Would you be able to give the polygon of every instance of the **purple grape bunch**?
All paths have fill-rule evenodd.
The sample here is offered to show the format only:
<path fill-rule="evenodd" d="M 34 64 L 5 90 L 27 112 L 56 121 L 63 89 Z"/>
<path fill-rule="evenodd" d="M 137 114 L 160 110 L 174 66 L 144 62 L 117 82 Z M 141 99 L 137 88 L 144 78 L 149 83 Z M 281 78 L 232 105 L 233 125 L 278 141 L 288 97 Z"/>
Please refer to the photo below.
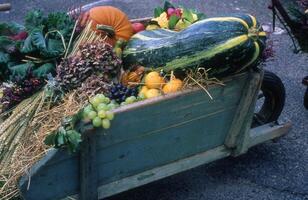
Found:
<path fill-rule="evenodd" d="M 137 97 L 138 95 L 138 89 L 134 87 L 135 88 L 130 88 L 125 86 L 121 84 L 115 84 L 110 90 L 110 99 L 114 100 L 118 103 L 121 104 L 119 103 L 125 102 L 126 98 L 133 96 Z"/>

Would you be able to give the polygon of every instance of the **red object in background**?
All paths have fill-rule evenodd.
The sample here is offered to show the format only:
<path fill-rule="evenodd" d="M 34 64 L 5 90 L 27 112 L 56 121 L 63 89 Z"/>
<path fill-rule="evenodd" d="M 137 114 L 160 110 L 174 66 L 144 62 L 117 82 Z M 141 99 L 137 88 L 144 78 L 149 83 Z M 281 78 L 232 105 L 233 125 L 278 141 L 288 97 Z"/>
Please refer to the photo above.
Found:
<path fill-rule="evenodd" d="M 177 17 L 181 18 L 182 14 L 182 12 L 180 8 L 175 8 L 177 9 L 172 8 L 168 8 L 167 12 L 167 16 L 168 20 L 172 15 L 178 16 Z"/>
<path fill-rule="evenodd" d="M 11 36 L 11 39 L 17 41 L 24 40 L 28 37 L 28 33 L 24 31 L 17 34 L 18 35 Z"/>
<path fill-rule="evenodd" d="M 145 26 L 141 23 L 137 22 L 139 23 L 133 23 L 132 25 L 134 33 L 137 33 L 141 31 L 145 30 Z"/>

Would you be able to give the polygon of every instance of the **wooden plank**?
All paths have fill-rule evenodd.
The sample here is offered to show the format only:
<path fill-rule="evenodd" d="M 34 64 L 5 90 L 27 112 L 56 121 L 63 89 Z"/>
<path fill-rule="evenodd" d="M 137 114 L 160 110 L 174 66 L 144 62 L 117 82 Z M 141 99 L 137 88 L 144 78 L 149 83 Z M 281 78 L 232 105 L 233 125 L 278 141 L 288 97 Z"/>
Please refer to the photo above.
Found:
<path fill-rule="evenodd" d="M 105 184 L 119 180 L 125 177 L 140 173 L 146 170 L 161 166 L 181 159 L 216 147 L 222 145 L 227 132 L 240 99 L 240 93 L 246 82 L 247 73 L 238 75 L 227 81 L 225 87 L 215 86 L 209 89 L 215 99 L 212 101 L 201 91 L 194 90 L 160 97 L 152 100 L 148 100 L 118 109 L 111 128 L 108 132 L 97 131 L 97 145 L 98 155 L 97 160 L 99 172 L 98 173 L 99 185 Z M 31 174 L 31 184 L 28 191 L 26 181 L 21 182 L 21 188 L 22 192 L 27 199 L 39 200 L 59 199 L 80 192 L 79 175 L 79 157 L 75 154 L 71 155 L 62 150 L 58 150 L 49 158 L 44 158 L 43 165 L 38 164 L 36 171 Z M 103 133 L 107 133 L 106 137 Z M 170 154 L 166 154 L 169 150 Z"/>
<path fill-rule="evenodd" d="M 69 159 L 64 160 L 59 163 L 55 163 L 52 165 L 50 165 L 54 158 L 65 155 L 68 157 L 70 156 L 66 150 L 60 149 L 62 150 L 54 150 L 50 151 L 47 155 L 31 168 L 28 175 L 23 176 L 19 184 L 22 195 L 24 199 L 35 200 L 50 200 L 59 199 L 69 195 L 79 193 L 79 161 L 78 156 L 73 156 Z M 28 182 L 30 187 L 28 189 Z"/>
<path fill-rule="evenodd" d="M 220 124 L 231 124 L 235 110 L 235 107 L 227 112 L 218 113 L 214 115 L 196 119 L 187 123 L 176 126 L 139 138 L 114 145 L 98 151 L 99 185 L 104 184 L 124 178 L 124 177 L 139 173 L 145 170 L 157 167 L 174 161 L 183 158 L 214 148 L 223 144 L 226 133 L 225 127 Z"/>
<path fill-rule="evenodd" d="M 111 183 L 105 185 L 101 185 L 98 189 L 99 198 L 105 198 L 128 190 L 133 188 L 147 184 L 178 173 L 188 170 L 213 161 L 224 158 L 230 155 L 230 151 L 224 146 L 220 146 L 211 150 L 194 155 L 159 167 L 145 171 L 141 173 L 115 181 Z M 78 195 L 76 195 L 71 197 L 77 199 L 78 199 Z"/>
<path fill-rule="evenodd" d="M 237 156 L 247 152 L 249 147 L 249 143 L 250 137 L 249 133 L 250 131 L 253 118 L 256 104 L 258 97 L 259 92 L 261 88 L 264 73 L 262 71 L 259 73 L 255 73 L 255 77 L 250 84 L 254 86 L 251 89 L 253 93 L 249 108 L 243 121 L 243 122 L 242 126 L 238 135 L 238 138 L 236 142 L 236 148 L 233 153 L 233 156 Z"/>
<path fill-rule="evenodd" d="M 230 148 L 234 148 L 238 145 L 237 141 L 240 136 L 241 130 L 243 128 L 243 124 L 245 121 L 245 119 L 249 118 L 249 110 L 251 109 L 253 100 L 256 98 L 256 92 L 257 92 L 260 85 L 260 83 L 261 77 L 259 73 L 250 72 L 248 78 L 248 80 L 244 89 L 241 96 L 241 100 L 238 106 L 238 108 L 235 114 L 231 127 L 225 140 L 225 145 Z M 241 135 L 244 136 L 246 135 Z"/>
<path fill-rule="evenodd" d="M 112 128 L 106 131 L 99 129 L 97 131 L 98 135 L 107 135 L 102 139 L 98 139 L 98 148 L 104 148 L 134 138 L 146 135 L 148 133 L 169 127 L 204 115 L 213 113 L 223 109 L 229 108 L 239 104 L 241 92 L 246 82 L 247 75 L 241 76 L 230 82 L 226 82 L 226 86 L 224 87 L 219 86 L 211 89 L 210 91 L 214 98 L 212 101 L 204 92 L 199 90 L 181 94 L 181 93 L 169 99 L 162 97 L 162 101 L 159 101 L 159 97 L 151 106 L 147 101 L 141 102 L 145 105 L 138 105 L 138 107 L 131 108 L 128 106 L 122 113 L 121 111 L 117 112 L 115 118 L 112 122 Z M 136 116 L 143 116 L 141 117 L 134 117 Z"/>
<path fill-rule="evenodd" d="M 281 137 L 282 136 L 286 134 L 291 130 L 292 124 L 289 122 L 288 122 L 281 125 L 279 125 L 272 123 L 261 126 L 255 128 L 250 130 L 249 136 L 249 148 L 256 145 L 260 144 L 266 141 Z"/>
<path fill-rule="evenodd" d="M 80 200 L 97 200 L 98 198 L 97 188 L 98 186 L 98 180 L 97 161 L 96 163 L 97 156 L 96 141 L 95 132 L 88 132 L 85 134 L 83 134 L 83 142 L 81 143 L 80 156 L 80 183 L 79 181 L 80 187 Z"/>

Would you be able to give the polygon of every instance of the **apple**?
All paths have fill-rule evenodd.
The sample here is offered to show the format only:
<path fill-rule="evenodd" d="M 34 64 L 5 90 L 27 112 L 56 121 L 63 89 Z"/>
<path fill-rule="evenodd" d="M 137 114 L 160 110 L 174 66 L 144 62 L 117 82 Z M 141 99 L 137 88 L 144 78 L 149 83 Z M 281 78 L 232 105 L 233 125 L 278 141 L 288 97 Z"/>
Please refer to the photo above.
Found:
<path fill-rule="evenodd" d="M 133 23 L 132 25 L 134 33 L 137 33 L 141 31 L 145 30 L 145 26 L 141 23 L 137 22 L 138 23 Z"/>
<path fill-rule="evenodd" d="M 167 13 L 168 17 L 169 17 L 175 13 L 175 9 L 173 8 L 168 8 Z"/>

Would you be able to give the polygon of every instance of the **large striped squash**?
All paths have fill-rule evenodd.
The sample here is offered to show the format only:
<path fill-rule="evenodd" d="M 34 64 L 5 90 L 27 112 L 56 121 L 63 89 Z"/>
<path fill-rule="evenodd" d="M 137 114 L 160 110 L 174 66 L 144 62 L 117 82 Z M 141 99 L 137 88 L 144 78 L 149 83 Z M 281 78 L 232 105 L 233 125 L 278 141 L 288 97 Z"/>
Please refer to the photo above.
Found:
<path fill-rule="evenodd" d="M 266 34 L 259 25 L 255 17 L 244 14 L 227 17 L 223 17 L 209 18 L 198 22 L 192 25 L 188 28 L 180 32 L 176 32 L 164 29 L 153 30 L 140 32 L 132 37 L 123 53 L 123 59 L 125 66 L 129 67 L 135 64 L 140 64 L 149 68 L 162 68 L 167 72 L 173 70 L 198 67 L 212 68 L 212 74 L 219 75 L 232 73 L 248 67 L 255 63 L 258 59 L 265 46 Z"/>

